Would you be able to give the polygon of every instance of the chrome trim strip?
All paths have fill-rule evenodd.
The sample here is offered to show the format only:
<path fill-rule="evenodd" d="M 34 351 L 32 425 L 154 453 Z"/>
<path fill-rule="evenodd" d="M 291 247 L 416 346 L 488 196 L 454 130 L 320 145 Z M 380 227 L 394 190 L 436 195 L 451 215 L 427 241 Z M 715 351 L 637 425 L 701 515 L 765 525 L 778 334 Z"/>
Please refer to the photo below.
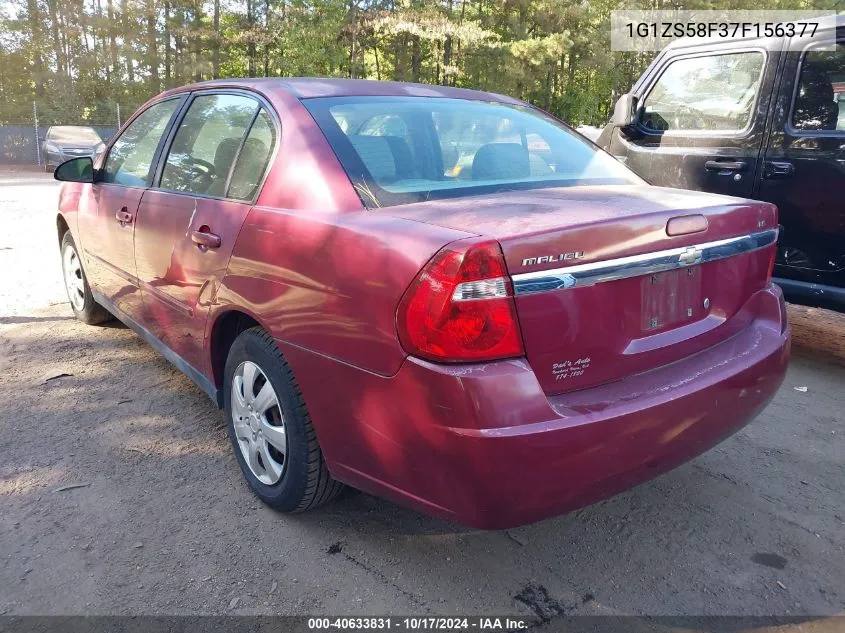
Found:
<path fill-rule="evenodd" d="M 757 233 L 678 248 L 548 270 L 523 273 L 511 276 L 515 295 L 522 295 L 568 288 L 589 286 L 605 282 L 662 272 L 710 262 L 761 249 L 775 243 L 778 236 L 778 229 L 770 229 Z"/>

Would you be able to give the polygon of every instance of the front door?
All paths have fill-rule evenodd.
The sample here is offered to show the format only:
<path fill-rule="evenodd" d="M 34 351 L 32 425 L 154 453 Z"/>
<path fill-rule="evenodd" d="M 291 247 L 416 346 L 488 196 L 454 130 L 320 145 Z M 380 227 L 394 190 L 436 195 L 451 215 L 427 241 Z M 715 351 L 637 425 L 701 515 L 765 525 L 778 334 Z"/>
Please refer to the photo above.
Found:
<path fill-rule="evenodd" d="M 133 319 L 137 318 L 142 305 L 137 282 L 133 242 L 136 214 L 143 194 L 150 181 L 152 168 L 159 145 L 170 121 L 178 107 L 180 100 L 176 98 L 154 104 L 141 113 L 130 123 L 111 147 L 92 187 L 86 205 L 80 205 L 79 221 L 87 274 L 92 288 Z"/>
<path fill-rule="evenodd" d="M 782 226 L 775 272 L 776 277 L 841 287 L 845 286 L 845 151 L 845 33 L 841 33 L 834 52 L 811 47 L 801 52 L 789 53 L 780 90 L 781 107 L 777 108 L 757 198 L 775 203 L 779 208 L 779 221 Z"/>
<path fill-rule="evenodd" d="M 135 259 L 144 302 L 144 320 L 154 334 L 194 369 L 205 372 L 207 363 L 203 350 L 207 316 L 227 267 L 237 236 L 258 192 L 276 137 L 274 122 L 254 98 L 242 94 L 198 93 L 191 101 L 184 117 L 172 134 L 172 139 L 160 172 L 158 185 L 145 192 L 138 211 L 135 233 Z"/>
<path fill-rule="evenodd" d="M 765 118 L 776 64 L 775 53 L 759 49 L 722 49 L 717 52 L 679 54 L 667 57 L 650 82 L 641 89 L 635 131 L 627 137 L 616 130 L 609 151 L 622 160 L 636 173 L 653 185 L 683 188 L 750 198 L 765 130 Z"/>

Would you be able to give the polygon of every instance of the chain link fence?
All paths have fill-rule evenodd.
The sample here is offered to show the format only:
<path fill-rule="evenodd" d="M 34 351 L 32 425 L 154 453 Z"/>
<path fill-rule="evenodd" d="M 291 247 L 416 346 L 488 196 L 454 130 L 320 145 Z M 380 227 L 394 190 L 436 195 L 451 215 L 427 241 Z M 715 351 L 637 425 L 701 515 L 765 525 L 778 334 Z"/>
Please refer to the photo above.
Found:
<path fill-rule="evenodd" d="M 123 108 L 120 104 L 112 102 L 99 102 L 93 107 L 84 107 L 34 101 L 30 113 L 25 114 L 18 113 L 13 119 L 0 121 L 0 165 L 20 165 L 43 166 L 47 164 L 45 152 L 45 141 L 50 126 L 80 126 L 92 128 L 105 143 L 113 136 L 127 116 L 131 115 L 135 108 Z"/>

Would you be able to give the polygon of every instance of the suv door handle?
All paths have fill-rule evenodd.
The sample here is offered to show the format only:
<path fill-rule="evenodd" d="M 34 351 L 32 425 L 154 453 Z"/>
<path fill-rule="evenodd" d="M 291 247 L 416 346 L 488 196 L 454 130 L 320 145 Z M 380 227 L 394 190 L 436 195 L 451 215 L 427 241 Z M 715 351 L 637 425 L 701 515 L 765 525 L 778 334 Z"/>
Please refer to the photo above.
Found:
<path fill-rule="evenodd" d="M 705 169 L 709 171 L 744 172 L 748 169 L 748 164 L 746 161 L 736 160 L 710 160 L 705 162 Z"/>
<path fill-rule="evenodd" d="M 132 222 L 133 218 L 132 214 L 127 211 L 127 207 L 122 207 L 115 215 L 115 219 L 122 225 L 130 224 Z"/>
<path fill-rule="evenodd" d="M 791 162 L 785 161 L 768 161 L 764 164 L 763 175 L 764 179 L 774 179 L 790 177 L 794 174 L 794 166 Z"/>
<path fill-rule="evenodd" d="M 221 244 L 221 240 L 220 236 L 210 232 L 207 227 L 201 227 L 201 230 L 191 232 L 191 239 L 201 250 L 214 249 L 219 248 Z"/>

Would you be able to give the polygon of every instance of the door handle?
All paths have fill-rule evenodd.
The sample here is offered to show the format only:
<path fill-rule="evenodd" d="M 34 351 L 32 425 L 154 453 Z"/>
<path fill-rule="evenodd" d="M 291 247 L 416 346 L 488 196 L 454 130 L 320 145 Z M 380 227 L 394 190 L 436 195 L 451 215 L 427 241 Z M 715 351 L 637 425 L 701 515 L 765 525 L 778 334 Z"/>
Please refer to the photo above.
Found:
<path fill-rule="evenodd" d="M 708 160 L 705 164 L 705 169 L 709 171 L 728 172 L 745 172 L 748 168 L 748 164 L 746 161 L 736 160 Z"/>
<path fill-rule="evenodd" d="M 191 232 L 191 239 L 201 250 L 214 249 L 219 248 L 221 244 L 221 237 L 211 232 L 205 227 L 201 227 L 201 230 Z"/>
<path fill-rule="evenodd" d="M 764 179 L 774 179 L 790 177 L 794 174 L 794 166 L 791 162 L 783 161 L 767 161 L 764 166 L 763 175 Z"/>
<path fill-rule="evenodd" d="M 130 224 L 133 220 L 132 214 L 128 212 L 127 207 L 122 207 L 115 215 L 115 219 L 122 225 Z"/>

